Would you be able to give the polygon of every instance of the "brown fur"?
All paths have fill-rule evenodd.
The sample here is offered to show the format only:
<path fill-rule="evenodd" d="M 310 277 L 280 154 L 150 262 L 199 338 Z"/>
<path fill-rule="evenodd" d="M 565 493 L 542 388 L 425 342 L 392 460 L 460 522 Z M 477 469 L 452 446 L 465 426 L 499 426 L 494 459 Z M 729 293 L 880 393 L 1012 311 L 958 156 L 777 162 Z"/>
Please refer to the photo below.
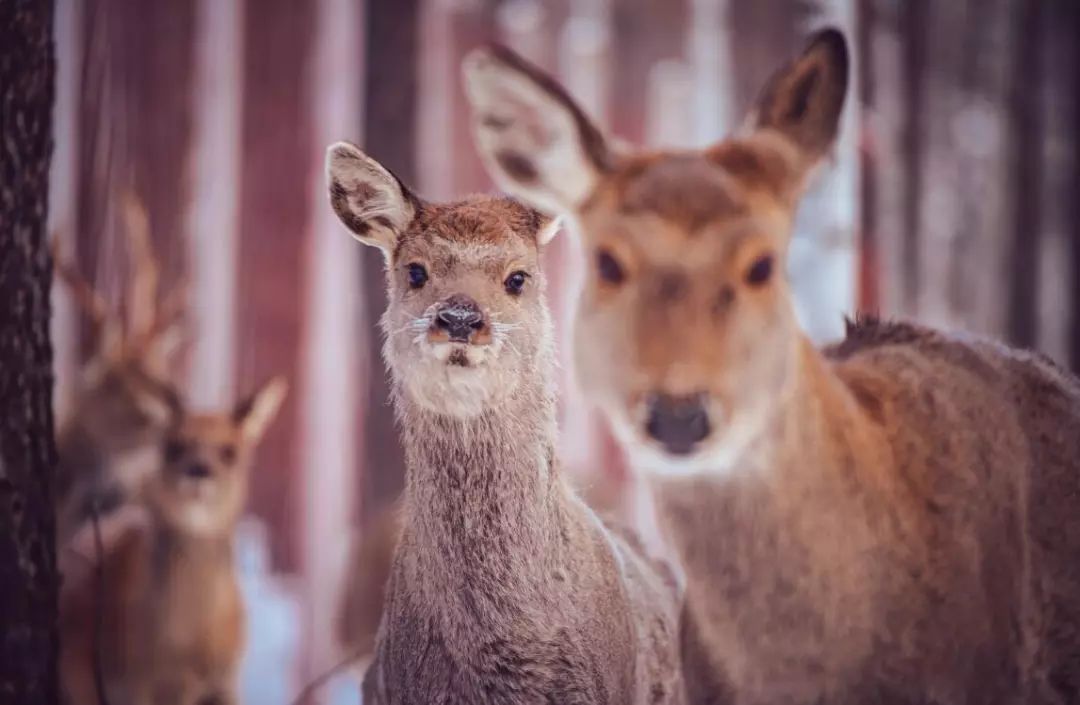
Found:
<path fill-rule="evenodd" d="M 338 638 L 345 652 L 355 659 L 354 673 L 364 674 L 374 655 L 377 633 L 382 619 L 386 588 L 393 566 L 393 556 L 401 537 L 404 510 L 400 499 L 376 515 L 372 522 L 354 538 L 347 564 L 347 571 L 338 620 Z M 633 488 L 627 486 L 631 478 L 623 474 L 604 473 L 577 489 L 586 505 L 602 516 L 609 527 L 633 525 L 633 506 L 624 506 L 630 499 Z M 620 529 L 625 539 L 632 543 L 635 551 L 644 552 L 632 530 Z M 658 566 L 664 573 L 670 572 L 667 566 Z"/>
<path fill-rule="evenodd" d="M 621 265 L 617 283 L 591 266 L 577 318 L 577 361 L 585 391 L 614 419 L 634 461 L 662 471 L 652 482 L 662 521 L 687 583 L 681 645 L 691 701 L 703 703 L 1071 703 L 1080 695 L 1080 382 L 1042 357 L 971 337 L 949 335 L 913 325 L 860 320 L 850 325 L 846 341 L 817 351 L 798 329 L 782 265 L 803 184 L 834 142 L 847 81 L 847 49 L 840 33 L 826 30 L 768 84 L 746 131 L 701 153 L 625 155 L 614 166 L 592 160 L 594 136 L 574 134 L 579 112 L 503 52 L 479 52 L 467 60 L 466 75 L 478 144 L 493 175 L 510 190 L 575 219 L 588 257 Z M 665 451 L 645 424 L 650 399 L 659 395 L 703 399 L 709 432 L 683 457 Z M 535 166 L 536 177 L 521 183 L 493 155 L 511 146 Z M 763 258 L 775 260 L 773 276 L 753 282 Z"/>
<path fill-rule="evenodd" d="M 555 411 L 551 320 L 543 299 L 544 277 L 539 265 L 539 246 L 545 239 L 546 220 L 510 199 L 473 198 L 457 204 L 434 206 L 396 196 L 397 182 L 386 172 L 374 179 L 360 179 L 378 166 L 353 146 L 340 143 L 328 150 L 329 185 L 367 181 L 381 188 L 380 202 L 414 210 L 409 220 L 390 213 L 389 220 L 408 223 L 394 238 L 362 238 L 387 252 L 389 305 L 381 323 L 388 337 L 383 352 L 392 374 L 394 403 L 403 431 L 407 468 L 400 543 L 395 554 L 375 660 L 365 681 L 365 703 L 681 703 L 675 635 L 678 600 L 662 569 L 643 558 L 637 546 L 607 528 L 568 487 L 555 457 Z M 432 317 L 442 302 L 466 296 L 482 309 L 491 341 L 456 344 L 467 365 L 454 365 Z M 409 264 L 424 263 L 431 278 L 422 288 L 411 288 L 405 276 Z M 507 293 L 504 281 L 515 270 L 529 274 L 521 294 Z"/>
<path fill-rule="evenodd" d="M 135 521 L 127 521 L 101 558 L 105 586 L 101 588 L 95 566 L 89 565 L 77 574 L 70 570 L 61 595 L 61 670 L 66 700 L 72 705 L 95 705 L 94 656 L 99 656 L 108 698 L 113 705 L 224 705 L 237 702 L 236 673 L 243 650 L 244 612 L 233 562 L 232 531 L 246 499 L 251 454 L 284 395 L 284 384 L 279 379 L 227 414 L 186 416 L 167 434 L 161 468 L 148 479 L 144 490 L 145 512 Z M 195 467 L 205 467 L 207 474 L 198 478 L 190 473 Z"/>
<path fill-rule="evenodd" d="M 84 313 L 96 349 L 81 371 L 72 412 L 63 421 L 57 438 L 58 458 L 56 489 L 57 543 L 62 551 L 87 520 L 93 506 L 104 516 L 136 495 L 143 480 L 157 468 L 160 441 L 172 417 L 179 411 L 180 399 L 168 376 L 169 359 L 183 305 L 182 287 L 161 301 L 158 290 L 158 264 L 151 251 L 145 212 L 132 197 L 121 200 L 125 217 L 131 276 L 128 286 L 126 321 L 108 311 L 104 300 L 79 273 L 75 264 L 65 260 L 54 241 L 53 253 L 57 274 Z"/>

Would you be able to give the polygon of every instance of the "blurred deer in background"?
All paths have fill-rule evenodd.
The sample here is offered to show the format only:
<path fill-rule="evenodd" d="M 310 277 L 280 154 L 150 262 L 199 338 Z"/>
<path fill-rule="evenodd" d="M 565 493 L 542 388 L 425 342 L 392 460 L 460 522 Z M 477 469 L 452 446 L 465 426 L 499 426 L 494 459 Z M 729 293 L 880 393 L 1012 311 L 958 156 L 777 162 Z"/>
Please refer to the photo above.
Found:
<path fill-rule="evenodd" d="M 158 292 L 159 268 L 151 248 L 146 214 L 132 196 L 123 200 L 129 256 L 130 282 L 127 290 L 127 320 L 109 313 L 105 300 L 79 272 L 75 263 L 63 259 L 54 240 L 55 270 L 84 314 L 95 350 L 80 372 L 73 408 L 60 427 L 57 440 L 59 460 L 56 487 L 58 546 L 65 548 L 96 506 L 99 513 L 107 513 L 135 495 L 141 482 L 158 467 L 162 434 L 179 409 L 180 400 L 169 380 L 169 360 L 177 345 L 185 303 L 182 286 L 162 300 Z"/>
<path fill-rule="evenodd" d="M 237 671 L 244 648 L 244 615 L 233 552 L 233 530 L 247 499 L 253 451 L 278 410 L 286 391 L 285 381 L 275 378 L 226 413 L 188 414 L 181 411 L 173 419 L 156 451 L 163 457 L 159 469 L 147 476 L 140 494 L 145 511 L 144 520 L 129 523 L 101 558 L 103 585 L 97 585 L 89 574 L 66 580 L 61 595 L 61 667 L 65 694 L 72 705 L 98 705 L 95 683 L 95 659 L 99 659 L 106 692 L 111 705 L 229 705 L 236 702 Z"/>
<path fill-rule="evenodd" d="M 664 567 L 646 560 L 635 541 L 605 526 L 568 486 L 555 455 L 554 340 L 539 253 L 557 229 L 547 218 L 509 198 L 475 197 L 449 204 L 425 202 L 352 144 L 337 143 L 327 151 L 329 199 L 339 218 L 362 243 L 380 248 L 386 257 L 388 306 L 380 322 L 386 335 L 384 354 L 392 379 L 392 396 L 402 431 L 407 469 L 399 545 L 395 551 L 374 664 L 365 677 L 364 702 L 399 703 L 680 703 L 682 698 L 676 639 L 679 598 Z"/>
<path fill-rule="evenodd" d="M 662 530 L 686 572 L 683 654 L 692 701 L 715 703 L 1068 703 L 1080 698 L 1080 382 L 1046 358 L 973 337 L 864 318 L 850 324 L 846 340 L 825 350 L 815 349 L 798 326 L 784 268 L 795 212 L 810 175 L 833 147 L 847 90 L 849 67 L 846 39 L 836 30 L 824 30 L 769 82 L 743 132 L 701 151 L 618 152 L 555 82 L 504 48 L 481 49 L 466 59 L 465 76 L 479 148 L 498 183 L 539 208 L 572 217 L 589 264 L 577 314 L 575 355 L 583 389 L 614 421 L 634 463 L 664 469 L 652 482 Z"/>

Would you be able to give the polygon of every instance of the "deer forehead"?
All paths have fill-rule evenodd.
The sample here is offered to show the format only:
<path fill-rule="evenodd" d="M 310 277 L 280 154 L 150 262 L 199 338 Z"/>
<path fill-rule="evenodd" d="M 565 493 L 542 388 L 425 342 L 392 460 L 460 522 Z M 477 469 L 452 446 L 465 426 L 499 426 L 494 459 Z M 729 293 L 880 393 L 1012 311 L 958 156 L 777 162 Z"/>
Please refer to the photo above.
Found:
<path fill-rule="evenodd" d="M 425 204 L 405 235 L 403 241 L 414 239 L 437 238 L 450 242 L 504 244 L 526 239 L 536 228 L 533 215 L 521 205 L 505 198 L 480 196 L 456 203 L 442 204 Z"/>
<path fill-rule="evenodd" d="M 592 241 L 619 240 L 644 260 L 663 266 L 681 265 L 691 267 L 714 263 L 719 258 L 737 256 L 739 246 L 756 237 L 778 246 L 790 227 L 789 206 L 776 197 L 771 185 L 759 170 L 758 154 L 741 146 L 731 151 L 637 155 L 627 159 L 603 180 L 593 197 L 583 207 L 579 216 L 586 238 Z"/>
<path fill-rule="evenodd" d="M 613 209 L 586 214 L 581 220 L 586 242 L 591 249 L 608 251 L 624 265 L 630 267 L 635 278 L 651 272 L 660 273 L 678 270 L 689 275 L 715 278 L 731 274 L 749 264 L 753 259 L 766 254 L 781 254 L 786 246 L 785 234 L 789 224 L 783 214 L 765 209 L 715 220 L 693 231 L 688 230 L 683 224 L 649 212 L 628 214 Z"/>
<path fill-rule="evenodd" d="M 604 186 L 608 194 L 607 203 L 627 215 L 651 213 L 678 226 L 691 237 L 708 224 L 742 215 L 746 209 L 746 201 L 738 183 L 731 175 L 700 153 L 677 154 L 646 155 L 630 159 L 613 173 Z"/>
<path fill-rule="evenodd" d="M 510 232 L 497 238 L 485 237 L 484 231 L 471 232 L 463 230 L 456 230 L 450 233 L 434 228 L 417 233 L 412 237 L 403 240 L 394 256 L 394 262 L 401 264 L 416 261 L 428 267 L 431 274 L 436 276 L 463 275 L 477 273 L 496 278 L 504 276 L 508 267 L 528 267 L 534 265 L 536 260 L 536 248 L 523 237 Z"/>
<path fill-rule="evenodd" d="M 230 416 L 223 414 L 197 414 L 186 417 L 183 422 L 178 435 L 184 440 L 194 445 L 211 445 L 234 444 L 239 443 L 241 439 L 240 431 Z"/>

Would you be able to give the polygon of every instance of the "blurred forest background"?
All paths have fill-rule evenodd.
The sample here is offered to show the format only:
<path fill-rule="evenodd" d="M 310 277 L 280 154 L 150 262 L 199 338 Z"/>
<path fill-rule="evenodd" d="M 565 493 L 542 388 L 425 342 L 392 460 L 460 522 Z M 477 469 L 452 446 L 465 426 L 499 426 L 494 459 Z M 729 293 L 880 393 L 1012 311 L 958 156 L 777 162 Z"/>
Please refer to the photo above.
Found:
<path fill-rule="evenodd" d="M 273 373 L 287 374 L 293 391 L 259 453 L 241 546 L 252 616 L 251 671 L 244 688 L 250 702 L 279 703 L 338 656 L 333 628 L 348 540 L 398 495 L 403 473 L 374 323 L 384 307 L 381 255 L 352 243 L 327 206 L 322 169 L 324 147 L 340 138 L 354 141 L 430 198 L 448 198 L 492 188 L 473 149 L 459 77 L 460 59 L 481 41 L 507 43 L 561 79 L 592 115 L 616 135 L 637 143 L 683 147 L 706 145 L 736 127 L 769 74 L 798 51 L 807 32 L 824 23 L 840 25 L 856 47 L 856 74 L 840 146 L 803 205 L 790 266 L 804 324 L 817 340 L 842 334 L 842 314 L 865 309 L 983 333 L 1041 350 L 1080 371 L 1080 3 L 1070 0 L 292 0 L 58 0 L 56 19 L 58 79 L 50 222 L 87 277 L 119 302 L 125 265 L 117 195 L 130 188 L 148 208 L 154 244 L 164 261 L 164 287 L 189 282 L 193 339 L 179 374 L 195 407 L 219 408 Z M 621 478 L 625 465 L 599 420 L 575 391 L 569 360 L 564 360 L 563 462 L 577 477 Z M 53 327 L 58 369 L 57 412 L 62 420 L 87 344 L 73 304 L 58 293 Z M 552 304 L 565 324 L 579 267 L 574 242 L 564 236 L 550 254 Z"/>

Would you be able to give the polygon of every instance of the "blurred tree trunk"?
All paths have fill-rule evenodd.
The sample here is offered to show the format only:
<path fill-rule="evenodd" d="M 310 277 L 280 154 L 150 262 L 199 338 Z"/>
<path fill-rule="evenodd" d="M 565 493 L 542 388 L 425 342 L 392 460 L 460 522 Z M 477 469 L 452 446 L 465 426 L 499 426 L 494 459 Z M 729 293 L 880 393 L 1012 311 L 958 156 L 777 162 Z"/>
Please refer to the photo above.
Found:
<path fill-rule="evenodd" d="M 859 310 L 897 314 L 904 311 L 903 276 L 904 211 L 903 207 L 904 175 L 900 127 L 903 117 L 902 80 L 902 44 L 899 33 L 899 9 L 878 0 L 859 0 L 857 11 L 857 50 L 861 58 L 858 88 L 861 107 L 859 111 L 859 149 L 861 156 L 861 179 L 860 210 L 862 238 L 860 264 Z"/>
<path fill-rule="evenodd" d="M 1005 270 L 1011 239 L 1011 207 L 1008 151 L 1010 52 L 1016 40 L 1013 24 L 1013 4 L 1007 0 L 968 0 L 964 2 L 931 5 L 926 16 L 929 50 L 924 79 L 926 112 L 920 221 L 920 315 L 930 322 L 947 327 L 962 327 L 999 337 L 1004 334 L 1007 291 L 990 273 Z"/>
<path fill-rule="evenodd" d="M 917 305 L 920 320 L 945 328 L 955 327 L 960 321 L 949 297 L 954 252 L 962 227 L 959 196 L 961 191 L 956 124 L 961 110 L 968 97 L 960 92 L 960 82 L 965 56 L 964 31 L 967 20 L 964 4 L 959 2 L 937 3 L 932 1 L 926 9 L 923 26 L 906 28 L 913 34 L 908 37 L 912 51 L 922 40 L 925 52 L 921 75 L 917 77 L 921 85 L 920 105 L 910 104 L 912 128 L 919 141 L 911 156 L 918 161 L 918 202 L 916 218 L 918 238 L 918 277 Z M 985 245 L 986 232 L 980 234 Z"/>
<path fill-rule="evenodd" d="M 880 269 L 876 202 L 879 176 L 876 166 L 877 152 L 871 148 L 872 140 L 869 123 L 873 118 L 876 99 L 874 88 L 875 67 L 871 49 L 874 35 L 876 12 L 872 0 L 858 0 L 855 32 L 853 36 L 855 49 L 862 60 L 854 95 L 862 108 L 858 112 L 858 156 L 860 164 L 859 217 L 859 274 L 857 290 L 857 310 L 876 312 L 880 310 L 880 290 L 881 274 Z"/>
<path fill-rule="evenodd" d="M 122 228 L 124 220 L 116 207 L 118 194 L 132 190 L 147 210 L 153 244 L 161 262 L 163 292 L 175 285 L 185 273 L 184 219 L 190 196 L 189 159 L 193 117 L 195 3 L 185 0 L 84 0 L 82 74 L 79 103 L 79 174 L 75 244 L 81 269 L 114 300 L 121 299 L 127 264 Z M 91 352 L 87 337 L 80 342 L 84 357 Z"/>
<path fill-rule="evenodd" d="M 1072 178 L 1068 180 L 1071 230 L 1068 234 L 1071 238 L 1071 313 L 1069 327 L 1070 357 L 1072 369 L 1080 375 L 1080 199 L 1075 195 L 1080 194 L 1080 3 L 1067 4 L 1063 26 L 1073 33 L 1067 45 L 1071 50 L 1071 59 L 1068 64 L 1071 68 L 1071 74 L 1062 84 L 1072 86 L 1072 120 L 1073 128 L 1071 132 Z"/>
<path fill-rule="evenodd" d="M 1080 299 L 1071 293 L 1072 272 L 1071 247 L 1072 229 L 1080 213 L 1076 208 L 1076 153 L 1077 132 L 1074 108 L 1077 76 L 1080 71 L 1080 36 L 1075 19 L 1080 13 L 1080 4 L 1073 2 L 1054 2 L 1047 4 L 1042 13 L 1041 69 L 1042 73 L 1039 107 L 1041 114 L 1042 189 L 1038 195 L 1041 211 L 1042 233 L 1037 265 L 1037 348 L 1064 364 L 1069 365 L 1071 320 L 1080 304 Z"/>
<path fill-rule="evenodd" d="M 687 0 L 617 0 L 611 3 L 611 25 L 614 33 L 610 98 L 610 127 L 614 134 L 639 144 L 646 140 L 648 115 L 654 108 L 650 103 L 649 78 L 660 63 L 685 59 L 684 39 L 686 35 L 688 10 Z"/>
<path fill-rule="evenodd" d="M 365 61 L 367 80 L 364 93 L 363 149 L 413 189 L 418 185 L 417 154 L 418 42 L 420 15 L 419 0 L 375 0 L 368 5 L 366 22 Z M 401 492 L 404 476 L 404 456 L 389 399 L 389 381 L 381 357 L 382 336 L 377 324 L 386 306 L 384 260 L 381 253 L 371 248 L 360 248 L 362 260 L 361 284 L 368 346 L 367 389 L 361 392 L 364 424 L 363 465 L 360 503 L 362 516 L 366 521 Z M 393 67 L 392 72 L 378 67 Z"/>
<path fill-rule="evenodd" d="M 1041 59 L 1043 26 L 1041 19 L 1044 2 L 1020 2 L 1013 24 L 1016 28 L 1010 101 L 1012 128 L 1012 162 L 1008 171 L 1014 178 L 1012 191 L 1016 200 L 1011 237 L 1011 260 L 1013 271 L 1008 306 L 1007 330 L 1010 343 L 1032 348 L 1038 339 L 1036 302 L 1039 252 L 1042 240 L 1041 190 L 1043 186 L 1043 139 L 1041 105 L 1041 87 L 1043 83 L 1043 68 Z"/>
<path fill-rule="evenodd" d="M 925 98 L 925 78 L 927 59 L 927 20 L 929 0 L 909 0 L 901 9 L 898 24 L 902 54 L 900 75 L 903 115 L 900 131 L 900 148 L 903 161 L 902 216 L 902 310 L 910 316 L 919 311 L 918 298 L 923 283 L 920 274 L 920 235 L 923 176 L 922 172 L 924 135 L 927 120 L 924 114 Z"/>
<path fill-rule="evenodd" d="M 5 145 L 0 160 L 0 702 L 16 705 L 51 705 L 58 702 L 56 611 L 57 589 L 50 480 L 55 457 L 50 399 L 52 387 L 49 309 L 50 266 L 45 233 L 49 167 L 52 144 L 51 115 L 54 88 L 53 3 L 48 0 L 0 0 L 0 142 Z"/>
<path fill-rule="evenodd" d="M 312 175 L 319 161 L 313 139 L 312 114 L 310 109 L 309 74 L 315 36 L 316 3 L 287 0 L 262 0 L 244 3 L 241 133 L 237 299 L 238 326 L 236 376 L 238 390 L 250 390 L 272 375 L 283 374 L 294 384 L 273 427 L 260 444 L 255 462 L 260 481 L 252 483 L 250 507 L 270 526 L 274 569 L 292 571 L 300 565 L 302 498 L 298 435 L 301 369 L 301 354 L 308 283 L 304 263 L 308 250 L 305 234 L 310 232 Z"/>

